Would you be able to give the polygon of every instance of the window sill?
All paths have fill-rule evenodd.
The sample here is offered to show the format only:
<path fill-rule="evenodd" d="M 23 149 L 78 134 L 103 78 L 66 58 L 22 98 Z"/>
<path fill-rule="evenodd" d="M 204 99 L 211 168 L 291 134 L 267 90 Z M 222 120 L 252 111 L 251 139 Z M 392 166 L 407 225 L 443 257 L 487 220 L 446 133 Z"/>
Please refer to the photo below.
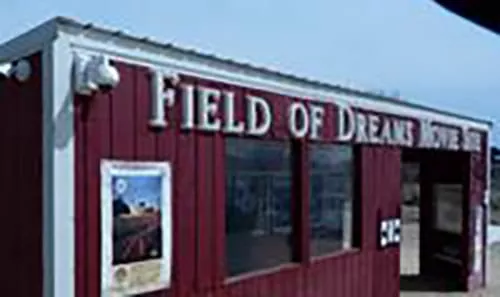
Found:
<path fill-rule="evenodd" d="M 333 251 L 333 252 L 318 256 L 311 256 L 310 261 L 310 263 L 314 264 L 315 263 L 325 261 L 330 259 L 335 258 L 357 254 L 361 252 L 361 248 L 350 248 L 348 249 Z"/>
<path fill-rule="evenodd" d="M 230 285 L 242 281 L 248 280 L 254 278 L 266 276 L 276 274 L 285 271 L 299 269 L 301 265 L 300 263 L 286 263 L 288 264 L 283 264 L 275 267 L 249 272 L 234 276 L 227 278 L 224 283 L 226 285 Z"/>

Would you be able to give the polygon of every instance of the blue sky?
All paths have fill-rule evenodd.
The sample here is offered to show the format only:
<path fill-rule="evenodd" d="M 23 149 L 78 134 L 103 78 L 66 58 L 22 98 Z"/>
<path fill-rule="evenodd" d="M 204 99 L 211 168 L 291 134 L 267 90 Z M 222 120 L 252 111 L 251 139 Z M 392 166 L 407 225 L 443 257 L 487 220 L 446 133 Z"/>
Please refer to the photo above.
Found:
<path fill-rule="evenodd" d="M 494 120 L 500 116 L 500 82 L 500 37 L 446 11 L 430 0 L 301 0 L 255 0 L 251 1 L 231 0 L 190 0 L 176 1 L 144 0 L 140 1 L 94 0 L 77 1 L 49 0 L 3 0 L 0 12 L 0 40 L 4 41 L 55 15 L 63 15 L 126 31 L 135 35 L 146 36 L 234 59 L 339 84 L 347 84 L 370 90 L 382 90 L 388 94 L 398 93 L 405 99 L 440 108 Z M 494 142 L 500 146 L 500 128 L 494 130 Z"/>
<path fill-rule="evenodd" d="M 117 186 L 116 185 L 117 181 L 126 182 L 126 189 L 123 194 L 122 198 L 127 204 L 136 206 L 143 201 L 148 206 L 159 207 L 160 203 L 161 191 L 161 177 L 157 176 L 122 176 L 116 175 L 113 179 L 113 187 Z"/>

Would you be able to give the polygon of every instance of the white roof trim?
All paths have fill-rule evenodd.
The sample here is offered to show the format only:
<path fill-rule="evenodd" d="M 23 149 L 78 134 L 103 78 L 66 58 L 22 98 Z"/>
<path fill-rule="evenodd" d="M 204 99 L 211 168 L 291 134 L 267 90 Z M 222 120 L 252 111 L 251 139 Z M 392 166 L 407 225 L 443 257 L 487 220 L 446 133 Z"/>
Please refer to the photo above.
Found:
<path fill-rule="evenodd" d="M 325 102 L 332 101 L 343 101 L 353 106 L 360 107 L 375 111 L 419 119 L 424 118 L 443 123 L 462 127 L 465 126 L 481 130 L 490 130 L 489 124 L 453 116 L 425 109 L 420 109 L 404 104 L 396 104 L 390 101 L 373 99 L 366 96 L 356 96 L 334 91 L 326 91 L 315 87 L 299 86 L 293 83 L 288 83 L 258 76 L 245 74 L 243 71 L 239 73 L 226 69 L 191 61 L 187 59 L 182 60 L 169 56 L 153 53 L 137 48 L 124 47 L 116 44 L 113 40 L 105 42 L 95 40 L 84 35 L 72 35 L 68 34 L 67 37 L 71 46 L 71 51 L 89 54 L 105 54 L 114 59 L 128 63 L 169 71 L 177 72 L 249 88 L 265 90 L 273 93 Z"/>
<path fill-rule="evenodd" d="M 32 54 L 43 50 L 45 46 L 52 42 L 57 36 L 57 26 L 53 21 L 49 21 L 14 38 L 0 45 L 0 63 L 9 62 Z"/>
<path fill-rule="evenodd" d="M 492 122 L 408 102 L 371 93 L 347 88 L 279 72 L 205 54 L 196 51 L 184 49 L 168 44 L 164 44 L 152 41 L 146 38 L 139 38 L 122 32 L 97 27 L 90 24 L 85 25 L 74 20 L 61 17 L 57 17 L 0 47 L 0 61 L 5 60 L 7 56 L 12 57 L 14 52 L 26 51 L 41 43 L 49 42 L 62 33 L 71 41 L 73 51 L 104 52 L 117 59 L 128 62 L 153 67 L 163 67 L 173 70 L 255 88 L 263 89 L 285 95 L 322 100 L 329 98 L 342 99 L 356 106 L 362 106 L 376 111 L 387 112 L 394 111 L 397 115 L 402 113 L 411 117 L 425 117 L 448 124 L 473 127 L 482 130 L 491 130 Z"/>

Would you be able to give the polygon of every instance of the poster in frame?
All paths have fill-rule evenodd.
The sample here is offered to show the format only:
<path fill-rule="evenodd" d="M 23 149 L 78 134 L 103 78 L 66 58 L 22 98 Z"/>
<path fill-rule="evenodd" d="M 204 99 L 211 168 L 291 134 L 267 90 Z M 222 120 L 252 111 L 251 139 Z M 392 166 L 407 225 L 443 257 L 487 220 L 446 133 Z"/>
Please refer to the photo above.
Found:
<path fill-rule="evenodd" d="M 103 297 L 131 296 L 152 291 L 168 288 L 171 282 L 172 244 L 171 195 L 172 179 L 170 162 L 152 162 L 101 160 L 101 291 Z"/>

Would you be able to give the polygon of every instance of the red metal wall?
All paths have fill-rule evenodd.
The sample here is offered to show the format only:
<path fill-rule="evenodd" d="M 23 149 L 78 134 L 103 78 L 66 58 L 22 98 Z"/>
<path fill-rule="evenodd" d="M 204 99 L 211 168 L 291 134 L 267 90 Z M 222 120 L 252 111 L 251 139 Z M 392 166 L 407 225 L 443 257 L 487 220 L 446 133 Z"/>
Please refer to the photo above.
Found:
<path fill-rule="evenodd" d="M 489 148 L 487 141 L 487 135 L 483 133 L 482 140 L 482 151 L 479 153 L 474 153 L 470 154 L 469 163 L 469 188 L 468 186 L 469 194 L 470 222 L 476 222 L 476 217 L 477 213 L 475 211 L 477 207 L 481 207 L 483 211 L 483 222 L 482 230 L 486 232 L 488 225 L 487 218 L 484 214 L 486 213 L 486 208 L 483 202 L 484 194 L 487 184 L 487 176 L 490 174 L 487 170 L 486 162 L 488 157 L 486 153 Z M 483 256 L 482 263 L 482 272 L 478 274 L 473 274 L 473 261 L 475 261 L 474 252 L 474 238 L 476 234 L 474 223 L 469 228 L 469 247 L 468 251 L 471 256 L 472 261 L 469 262 L 468 269 L 470 276 L 471 276 L 468 282 L 468 286 L 470 290 L 486 286 L 486 257 Z M 485 233 L 483 235 L 483 252 L 487 244 L 487 237 Z"/>
<path fill-rule="evenodd" d="M 173 285 L 169 291 L 152 293 L 147 296 L 261 296 L 286 297 L 301 296 L 384 297 L 399 296 L 399 248 L 379 250 L 377 246 L 378 219 L 390 217 L 399 217 L 401 152 L 399 148 L 389 147 L 364 146 L 357 149 L 358 165 L 361 173 L 358 177 L 361 203 L 361 249 L 346 252 L 311 262 L 304 258 L 308 253 L 307 241 L 303 240 L 300 250 L 301 263 L 293 264 L 273 272 L 268 271 L 254 276 L 229 282 L 225 280 L 224 162 L 224 143 L 222 135 L 195 131 L 183 131 L 179 130 L 180 104 L 176 104 L 173 110 L 168 112 L 170 128 L 154 132 L 148 128 L 150 104 L 150 89 L 148 69 L 118 63 L 121 79 L 119 86 L 107 94 L 98 94 L 93 98 L 79 97 L 75 98 L 76 173 L 76 281 L 78 297 L 97 297 L 100 293 L 100 179 L 99 162 L 101 158 L 112 158 L 129 160 L 167 160 L 173 163 Z M 252 89 L 252 94 L 265 96 L 272 103 L 274 115 L 272 130 L 265 138 L 271 139 L 288 139 L 285 123 L 285 107 L 291 98 Z M 240 94 L 249 90 L 182 76 L 183 81 L 190 81 L 218 88 L 229 88 Z M 306 199 L 301 202 L 302 216 L 307 215 L 308 179 L 304 179 L 299 191 Z M 333 121 L 326 121 L 322 137 L 328 141 L 334 140 Z M 241 103 L 237 102 L 237 118 L 243 117 L 244 113 Z M 301 238 L 308 238 L 308 229 L 302 228 Z M 307 176 L 306 166 L 299 162 L 303 175 Z M 333 116 L 333 108 L 328 107 L 326 112 Z M 306 156 L 307 152 L 303 148 L 301 156 Z"/>
<path fill-rule="evenodd" d="M 43 251 L 42 236 L 42 218 L 43 214 L 42 197 L 42 115 L 41 54 L 36 54 L 27 58 L 31 63 L 33 73 L 27 82 L 19 82 L 14 78 L 6 79 L 0 78 L 0 137 L 2 141 L 0 147 L 0 203 L 1 207 L 0 222 L 2 229 L 2 237 L 0 247 L 0 295 L 17 297 L 34 296 L 42 296 L 43 275 L 42 266 L 42 255 Z"/>

